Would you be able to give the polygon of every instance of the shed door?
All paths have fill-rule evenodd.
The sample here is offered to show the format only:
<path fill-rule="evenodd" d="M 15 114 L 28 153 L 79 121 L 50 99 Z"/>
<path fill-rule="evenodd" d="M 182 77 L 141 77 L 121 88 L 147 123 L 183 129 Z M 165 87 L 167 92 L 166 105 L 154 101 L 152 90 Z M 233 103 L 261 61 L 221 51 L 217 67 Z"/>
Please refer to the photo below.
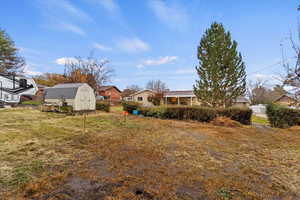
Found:
<path fill-rule="evenodd" d="M 90 103 L 91 99 L 90 98 L 88 89 L 84 88 L 81 90 L 80 99 L 80 110 L 90 110 Z"/>

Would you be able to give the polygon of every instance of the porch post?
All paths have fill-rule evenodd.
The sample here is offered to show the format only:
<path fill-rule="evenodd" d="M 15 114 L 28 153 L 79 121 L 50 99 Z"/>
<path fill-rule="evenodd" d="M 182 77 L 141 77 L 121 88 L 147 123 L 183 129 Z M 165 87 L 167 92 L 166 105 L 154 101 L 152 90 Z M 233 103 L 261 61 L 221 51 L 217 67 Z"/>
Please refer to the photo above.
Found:
<path fill-rule="evenodd" d="M 178 95 L 177 100 L 178 105 L 180 105 L 180 100 Z"/>
<path fill-rule="evenodd" d="M 193 102 L 192 98 L 194 97 L 190 97 L 191 99 L 191 103 L 190 101 L 192 107 L 193 104 Z"/>

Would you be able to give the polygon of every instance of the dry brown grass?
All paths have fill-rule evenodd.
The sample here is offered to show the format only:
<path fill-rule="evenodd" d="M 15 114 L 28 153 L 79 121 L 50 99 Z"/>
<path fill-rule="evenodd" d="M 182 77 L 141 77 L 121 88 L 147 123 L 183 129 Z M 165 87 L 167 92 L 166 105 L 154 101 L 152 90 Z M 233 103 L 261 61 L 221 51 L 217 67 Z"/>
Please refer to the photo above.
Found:
<path fill-rule="evenodd" d="M 211 121 L 211 125 L 212 124 L 216 126 L 234 127 L 241 127 L 241 124 L 239 122 L 229 119 L 231 118 L 223 117 L 219 117 L 215 118 L 215 119 Z"/>
<path fill-rule="evenodd" d="M 296 127 L 284 130 L 261 127 L 244 126 L 233 128 L 198 123 L 169 120 L 163 120 L 130 116 L 125 123 L 123 116 L 116 114 L 97 114 L 88 116 L 87 128 L 88 134 L 82 134 L 82 116 L 68 117 L 60 115 L 43 113 L 32 110 L 17 110 L 13 112 L 0 112 L 0 122 L 4 124 L 5 129 L 0 131 L 0 173 L 2 193 L 5 199 L 50 199 L 54 200 L 71 199 L 186 199 L 300 199 L 300 128 Z M 29 123 L 30 118 L 34 120 Z"/>

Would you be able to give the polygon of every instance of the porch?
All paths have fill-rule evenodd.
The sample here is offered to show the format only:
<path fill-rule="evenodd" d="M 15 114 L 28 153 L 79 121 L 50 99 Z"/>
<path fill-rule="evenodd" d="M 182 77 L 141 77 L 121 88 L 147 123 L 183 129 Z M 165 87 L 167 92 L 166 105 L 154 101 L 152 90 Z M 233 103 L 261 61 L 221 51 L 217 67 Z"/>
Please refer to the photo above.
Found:
<path fill-rule="evenodd" d="M 191 91 L 170 91 L 165 93 L 163 101 L 164 105 L 188 105 L 190 106 L 195 105 L 199 105 L 200 104 L 197 99 L 198 98 L 194 95 L 193 91 L 189 90 Z"/>

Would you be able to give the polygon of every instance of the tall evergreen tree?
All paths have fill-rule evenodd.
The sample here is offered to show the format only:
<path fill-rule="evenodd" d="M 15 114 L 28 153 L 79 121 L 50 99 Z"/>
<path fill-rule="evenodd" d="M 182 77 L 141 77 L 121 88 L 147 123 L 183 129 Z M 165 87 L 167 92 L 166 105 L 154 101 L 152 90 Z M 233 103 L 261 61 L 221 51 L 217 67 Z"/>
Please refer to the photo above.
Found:
<path fill-rule="evenodd" d="M 194 91 L 199 100 L 206 105 L 216 107 L 224 107 L 232 105 L 233 101 L 238 97 L 245 94 L 246 90 L 246 78 L 245 65 L 240 54 L 237 50 L 237 41 L 232 41 L 230 33 L 225 31 L 223 25 L 215 22 L 211 26 L 210 28 L 206 30 L 202 38 L 198 47 L 198 54 L 199 64 L 196 68 L 199 78 L 194 86 Z"/>
<path fill-rule="evenodd" d="M 13 73 L 22 71 L 25 64 L 25 62 L 23 58 L 18 55 L 18 50 L 15 46 L 14 42 L 11 39 L 5 32 L 5 31 L 0 29 L 0 72 L 11 72 Z"/>

